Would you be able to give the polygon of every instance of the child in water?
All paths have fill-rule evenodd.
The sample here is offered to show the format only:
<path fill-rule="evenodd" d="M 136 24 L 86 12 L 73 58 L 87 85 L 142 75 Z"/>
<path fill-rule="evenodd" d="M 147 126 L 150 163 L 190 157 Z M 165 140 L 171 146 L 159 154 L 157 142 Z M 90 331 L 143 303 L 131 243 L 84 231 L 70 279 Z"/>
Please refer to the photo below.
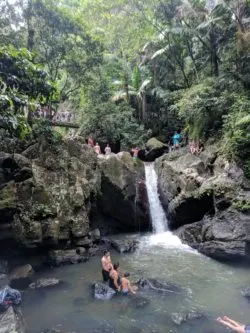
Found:
<path fill-rule="evenodd" d="M 132 288 L 130 282 L 128 278 L 130 275 L 130 273 L 126 272 L 128 273 L 124 273 L 123 277 L 121 279 L 121 293 L 125 295 L 127 295 L 129 292 L 133 294 L 136 294 L 134 290 L 134 288 Z"/>

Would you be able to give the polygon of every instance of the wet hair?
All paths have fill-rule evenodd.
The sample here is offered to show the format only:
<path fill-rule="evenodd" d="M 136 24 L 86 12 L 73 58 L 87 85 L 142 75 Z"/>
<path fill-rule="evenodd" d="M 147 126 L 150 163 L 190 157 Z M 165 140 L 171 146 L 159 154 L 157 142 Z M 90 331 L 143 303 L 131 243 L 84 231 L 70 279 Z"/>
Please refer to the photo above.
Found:
<path fill-rule="evenodd" d="M 130 275 L 130 273 L 129 272 L 125 272 L 124 275 L 124 277 L 129 277 Z"/>
<path fill-rule="evenodd" d="M 115 263 L 113 266 L 114 270 L 118 270 L 116 269 L 119 268 L 119 262 Z"/>
<path fill-rule="evenodd" d="M 105 255 L 110 252 L 106 249 L 104 250 L 103 251 L 103 255 Z"/>

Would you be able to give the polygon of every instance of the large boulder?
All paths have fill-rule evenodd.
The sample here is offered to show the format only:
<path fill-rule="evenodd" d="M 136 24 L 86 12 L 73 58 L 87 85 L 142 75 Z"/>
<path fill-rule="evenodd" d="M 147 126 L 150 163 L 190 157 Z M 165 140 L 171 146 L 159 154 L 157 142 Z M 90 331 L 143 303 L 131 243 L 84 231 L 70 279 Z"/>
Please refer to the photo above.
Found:
<path fill-rule="evenodd" d="M 250 210 L 250 196 L 247 184 L 242 171 L 235 163 L 228 162 L 223 158 L 218 156 L 214 147 L 210 147 L 198 156 L 192 155 L 183 149 L 176 152 L 165 155 L 157 160 L 156 165 L 156 169 L 158 176 L 160 194 L 163 206 L 167 214 L 170 229 L 179 229 L 175 232 L 184 242 L 197 249 L 204 254 L 220 260 L 249 259 L 250 218 L 249 214 Z"/>
<path fill-rule="evenodd" d="M 140 150 L 138 154 L 138 157 L 142 160 L 147 162 L 151 162 L 155 160 L 157 158 L 168 152 L 168 146 L 157 139 L 155 138 L 151 138 L 151 139 L 147 141 L 145 150 Z"/>
<path fill-rule="evenodd" d="M 24 320 L 21 310 L 18 308 L 10 307 L 5 311 L 6 312 L 0 313 L 0 333 L 24 333 L 26 332 Z"/>
<path fill-rule="evenodd" d="M 139 230 L 148 230 L 150 226 L 149 220 L 147 195 L 145 195 L 144 170 L 143 164 L 139 159 L 134 160 L 128 152 L 122 152 L 115 155 L 99 158 L 99 164 L 102 176 L 101 177 L 101 194 L 98 199 L 98 208 L 107 219 L 101 219 L 107 223 L 107 227 L 112 223 L 113 231 L 120 232 L 133 232 Z"/>
<path fill-rule="evenodd" d="M 174 152 L 159 158 L 156 163 L 156 169 L 158 176 L 160 195 L 169 220 L 170 228 L 175 229 L 182 225 L 201 220 L 204 215 L 213 209 L 213 194 L 209 191 L 204 191 L 204 193 L 198 193 L 198 190 L 205 179 L 209 176 L 209 172 L 203 160 L 199 157 L 187 154 L 182 150 Z"/>
<path fill-rule="evenodd" d="M 249 228 L 250 224 L 250 216 L 246 215 L 235 210 L 227 210 L 210 217 L 205 217 L 202 221 L 183 226 L 176 231 L 177 235 L 181 238 L 183 242 L 188 244 L 202 253 L 215 259 L 222 260 L 238 261 L 242 259 L 250 260 L 250 232 Z"/>
<path fill-rule="evenodd" d="M 0 153 L 0 238 L 5 241 L 14 242 L 26 248 L 43 247 L 55 247 L 59 244 L 75 243 L 79 239 L 89 235 L 89 216 L 91 203 L 100 189 L 100 174 L 97 163 L 97 157 L 93 150 L 77 141 L 71 139 L 52 144 L 44 143 L 37 143 L 30 147 L 21 154 L 12 154 Z"/>

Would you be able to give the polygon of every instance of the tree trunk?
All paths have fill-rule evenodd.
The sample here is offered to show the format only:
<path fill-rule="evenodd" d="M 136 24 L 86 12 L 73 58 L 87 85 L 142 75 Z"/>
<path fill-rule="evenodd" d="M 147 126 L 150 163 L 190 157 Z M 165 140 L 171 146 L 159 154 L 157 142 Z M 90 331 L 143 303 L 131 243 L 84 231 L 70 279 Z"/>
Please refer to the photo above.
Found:
<path fill-rule="evenodd" d="M 214 29 L 211 29 L 210 34 L 210 41 L 211 49 L 210 53 L 211 69 L 211 74 L 214 76 L 218 77 L 219 75 L 219 59 L 217 53 L 217 45 L 216 36 L 213 30 Z"/>
<path fill-rule="evenodd" d="M 27 40 L 27 49 L 31 51 L 33 51 L 32 50 L 34 46 L 34 42 L 35 30 L 34 31 L 32 23 L 33 11 L 33 5 L 32 1 L 34 0 L 29 0 L 27 8 L 27 29 L 28 33 Z"/>

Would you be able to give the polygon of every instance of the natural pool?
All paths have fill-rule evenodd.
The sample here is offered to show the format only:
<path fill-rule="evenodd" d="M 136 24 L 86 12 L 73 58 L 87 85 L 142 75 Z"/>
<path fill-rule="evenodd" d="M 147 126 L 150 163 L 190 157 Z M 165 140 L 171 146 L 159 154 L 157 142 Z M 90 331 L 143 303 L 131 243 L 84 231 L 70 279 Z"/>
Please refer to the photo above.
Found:
<path fill-rule="evenodd" d="M 250 305 L 240 294 L 241 287 L 250 283 L 249 268 L 233 267 L 217 262 L 202 255 L 181 244 L 177 238 L 168 232 L 159 235 L 127 236 L 140 238 L 140 249 L 133 254 L 122 255 L 112 252 L 113 262 L 119 260 L 122 272 L 127 271 L 131 272 L 131 280 L 135 281 L 142 277 L 159 278 L 173 283 L 183 288 L 183 291 L 178 294 L 160 294 L 149 292 L 138 292 L 138 295 L 148 298 L 150 302 L 148 306 L 141 308 L 135 307 L 132 299 L 124 296 L 107 301 L 93 300 L 89 289 L 93 281 L 101 281 L 100 257 L 94 257 L 87 263 L 62 267 L 37 274 L 37 277 L 55 277 L 69 283 L 62 288 L 48 290 L 44 294 L 37 296 L 32 300 L 23 303 L 23 309 L 28 328 L 28 333 L 41 333 L 44 329 L 55 327 L 64 333 L 73 332 L 77 333 L 100 332 L 138 333 L 143 332 L 147 333 L 184 332 L 201 332 L 205 333 L 218 332 L 223 332 L 227 330 L 214 322 L 217 316 L 226 314 L 244 323 L 248 323 L 250 319 L 249 313 Z M 171 313 L 180 312 L 194 310 L 205 313 L 206 318 L 178 326 L 171 321 Z"/>

